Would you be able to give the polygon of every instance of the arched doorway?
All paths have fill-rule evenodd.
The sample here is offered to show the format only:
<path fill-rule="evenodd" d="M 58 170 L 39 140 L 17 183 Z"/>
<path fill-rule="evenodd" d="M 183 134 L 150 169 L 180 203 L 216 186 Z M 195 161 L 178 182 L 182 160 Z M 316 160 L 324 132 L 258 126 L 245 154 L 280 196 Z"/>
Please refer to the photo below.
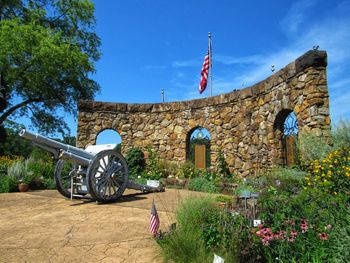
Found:
<path fill-rule="evenodd" d="M 294 165 L 297 161 L 297 154 L 296 141 L 298 134 L 298 124 L 296 116 L 293 111 L 287 109 L 283 109 L 282 111 L 277 114 L 274 126 L 277 138 L 278 138 L 280 154 L 280 158 L 282 162 L 281 164 L 289 167 Z"/>
<path fill-rule="evenodd" d="M 121 152 L 121 145 L 122 141 L 121 137 L 118 132 L 112 129 L 105 129 L 98 133 L 97 137 L 96 138 L 96 145 L 105 144 L 115 144 L 117 145 L 116 148 L 118 152 Z"/>
<path fill-rule="evenodd" d="M 196 168 L 203 169 L 209 168 L 211 164 L 210 155 L 210 135 L 207 129 L 206 129 L 202 127 L 198 127 L 194 128 L 188 133 L 187 138 L 187 160 L 192 162 L 196 167 Z"/>

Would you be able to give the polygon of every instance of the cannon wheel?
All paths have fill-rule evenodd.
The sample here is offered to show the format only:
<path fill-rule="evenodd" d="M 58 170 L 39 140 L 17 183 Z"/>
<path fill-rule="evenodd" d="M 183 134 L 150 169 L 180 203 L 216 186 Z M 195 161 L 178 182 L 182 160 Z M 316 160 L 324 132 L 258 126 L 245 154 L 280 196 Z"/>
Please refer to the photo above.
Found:
<path fill-rule="evenodd" d="M 70 163 L 65 162 L 64 160 L 60 159 L 57 163 L 55 169 L 54 176 L 57 189 L 62 195 L 68 198 L 72 197 L 71 196 L 71 176 L 75 174 L 76 174 L 76 167 L 75 167 Z M 66 164 L 70 165 L 69 169 L 65 168 L 65 164 Z"/>
<path fill-rule="evenodd" d="M 88 168 L 87 175 L 87 180 L 88 190 L 92 198 L 99 202 L 105 203 L 106 202 L 112 202 L 118 199 L 122 195 L 126 188 L 128 183 L 128 167 L 126 162 L 124 158 L 121 154 L 114 150 L 105 150 L 95 155 L 90 164 Z"/>

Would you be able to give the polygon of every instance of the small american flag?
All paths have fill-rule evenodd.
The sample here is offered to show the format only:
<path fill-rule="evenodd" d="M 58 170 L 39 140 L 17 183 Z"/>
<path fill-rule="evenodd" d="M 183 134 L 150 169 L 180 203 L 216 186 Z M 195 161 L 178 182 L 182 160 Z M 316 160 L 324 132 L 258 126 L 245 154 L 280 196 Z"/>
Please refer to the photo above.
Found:
<path fill-rule="evenodd" d="M 160 222 L 155 205 L 153 200 L 151 211 L 150 221 L 150 225 L 149 230 L 154 236 L 157 234 L 159 228 Z"/>
<path fill-rule="evenodd" d="M 200 94 L 206 89 L 207 83 L 208 75 L 210 63 L 209 49 L 208 52 L 205 57 L 204 60 L 202 67 L 201 74 L 201 78 L 199 86 L 199 92 Z"/>

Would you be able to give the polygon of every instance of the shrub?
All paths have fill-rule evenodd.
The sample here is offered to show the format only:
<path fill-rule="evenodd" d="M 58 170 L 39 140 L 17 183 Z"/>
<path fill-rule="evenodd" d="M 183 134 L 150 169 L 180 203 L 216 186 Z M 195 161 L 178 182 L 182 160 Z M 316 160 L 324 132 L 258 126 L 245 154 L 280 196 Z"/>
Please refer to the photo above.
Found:
<path fill-rule="evenodd" d="M 12 176 L 4 175 L 0 175 L 0 193 L 13 192 L 17 191 L 18 189 L 18 180 Z"/>
<path fill-rule="evenodd" d="M 195 168 L 194 164 L 192 162 L 188 161 L 180 165 L 180 172 L 179 177 L 183 178 L 187 178 L 189 179 L 193 178 L 198 177 L 200 173 L 199 169 Z"/>
<path fill-rule="evenodd" d="M 131 178 L 135 178 L 143 173 L 146 164 L 145 159 L 145 157 L 143 151 L 139 148 L 131 148 L 127 153 L 125 158 L 127 162 L 129 170 L 129 173 Z"/>
<path fill-rule="evenodd" d="M 348 120 L 340 120 L 338 124 L 336 125 L 334 130 L 332 133 L 332 139 L 334 146 L 334 148 L 338 148 L 345 147 L 350 148 L 350 121 Z"/>
<path fill-rule="evenodd" d="M 190 180 L 190 181 L 188 184 L 188 189 L 190 190 L 202 192 L 213 193 L 217 193 L 218 191 L 216 187 L 213 182 L 203 177 L 198 177 Z"/>
<path fill-rule="evenodd" d="M 321 161 L 317 160 L 311 163 L 309 170 L 309 176 L 305 177 L 306 181 L 306 187 L 314 188 L 315 187 L 320 188 L 327 192 L 331 194 L 337 195 L 339 193 L 349 193 L 350 189 L 350 148 L 342 148 L 340 149 L 329 153 L 327 157 Z"/>
<path fill-rule="evenodd" d="M 306 166 L 310 163 L 315 160 L 319 160 L 325 158 L 326 156 L 331 150 L 332 149 L 330 145 L 326 140 L 325 138 L 316 136 L 316 135 L 305 132 L 301 132 L 298 136 L 297 145 L 298 153 L 298 157 L 299 161 L 302 166 Z"/>
<path fill-rule="evenodd" d="M 7 175 L 14 178 L 18 181 L 22 180 L 27 175 L 26 164 L 25 166 L 25 161 L 21 160 L 14 162 L 13 164 L 8 167 L 7 171 Z"/>
<path fill-rule="evenodd" d="M 165 173 L 161 166 L 159 164 L 160 162 L 159 157 L 155 151 L 150 147 L 149 146 L 147 150 L 148 152 L 147 167 L 145 176 L 150 179 L 154 180 L 158 180 L 163 177 L 165 177 Z"/>
<path fill-rule="evenodd" d="M 2 175 L 7 174 L 7 170 L 9 166 L 10 166 L 14 163 L 22 159 L 21 157 L 17 156 L 11 156 L 5 155 L 7 156 L 0 156 L 0 175 Z"/>

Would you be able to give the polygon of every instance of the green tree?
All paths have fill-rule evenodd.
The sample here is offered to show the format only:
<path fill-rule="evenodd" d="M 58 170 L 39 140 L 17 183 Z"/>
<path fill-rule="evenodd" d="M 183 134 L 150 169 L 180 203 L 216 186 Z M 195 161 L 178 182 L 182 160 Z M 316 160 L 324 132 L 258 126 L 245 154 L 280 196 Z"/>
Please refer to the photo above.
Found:
<path fill-rule="evenodd" d="M 17 115 L 30 117 L 32 123 L 40 132 L 49 133 L 59 132 L 64 135 L 69 129 L 62 115 L 66 113 L 75 115 L 77 111 L 77 102 L 81 99 L 93 99 L 94 94 L 99 90 L 99 85 L 91 78 L 91 74 L 95 71 L 94 64 L 99 58 L 100 54 L 99 49 L 100 41 L 94 30 L 95 21 L 93 3 L 88 0 L 1 0 L 0 5 L 0 65 L 1 87 L 5 87 L 6 93 L 7 105 L 0 117 L 0 125 L 7 119 L 14 119 Z"/>

